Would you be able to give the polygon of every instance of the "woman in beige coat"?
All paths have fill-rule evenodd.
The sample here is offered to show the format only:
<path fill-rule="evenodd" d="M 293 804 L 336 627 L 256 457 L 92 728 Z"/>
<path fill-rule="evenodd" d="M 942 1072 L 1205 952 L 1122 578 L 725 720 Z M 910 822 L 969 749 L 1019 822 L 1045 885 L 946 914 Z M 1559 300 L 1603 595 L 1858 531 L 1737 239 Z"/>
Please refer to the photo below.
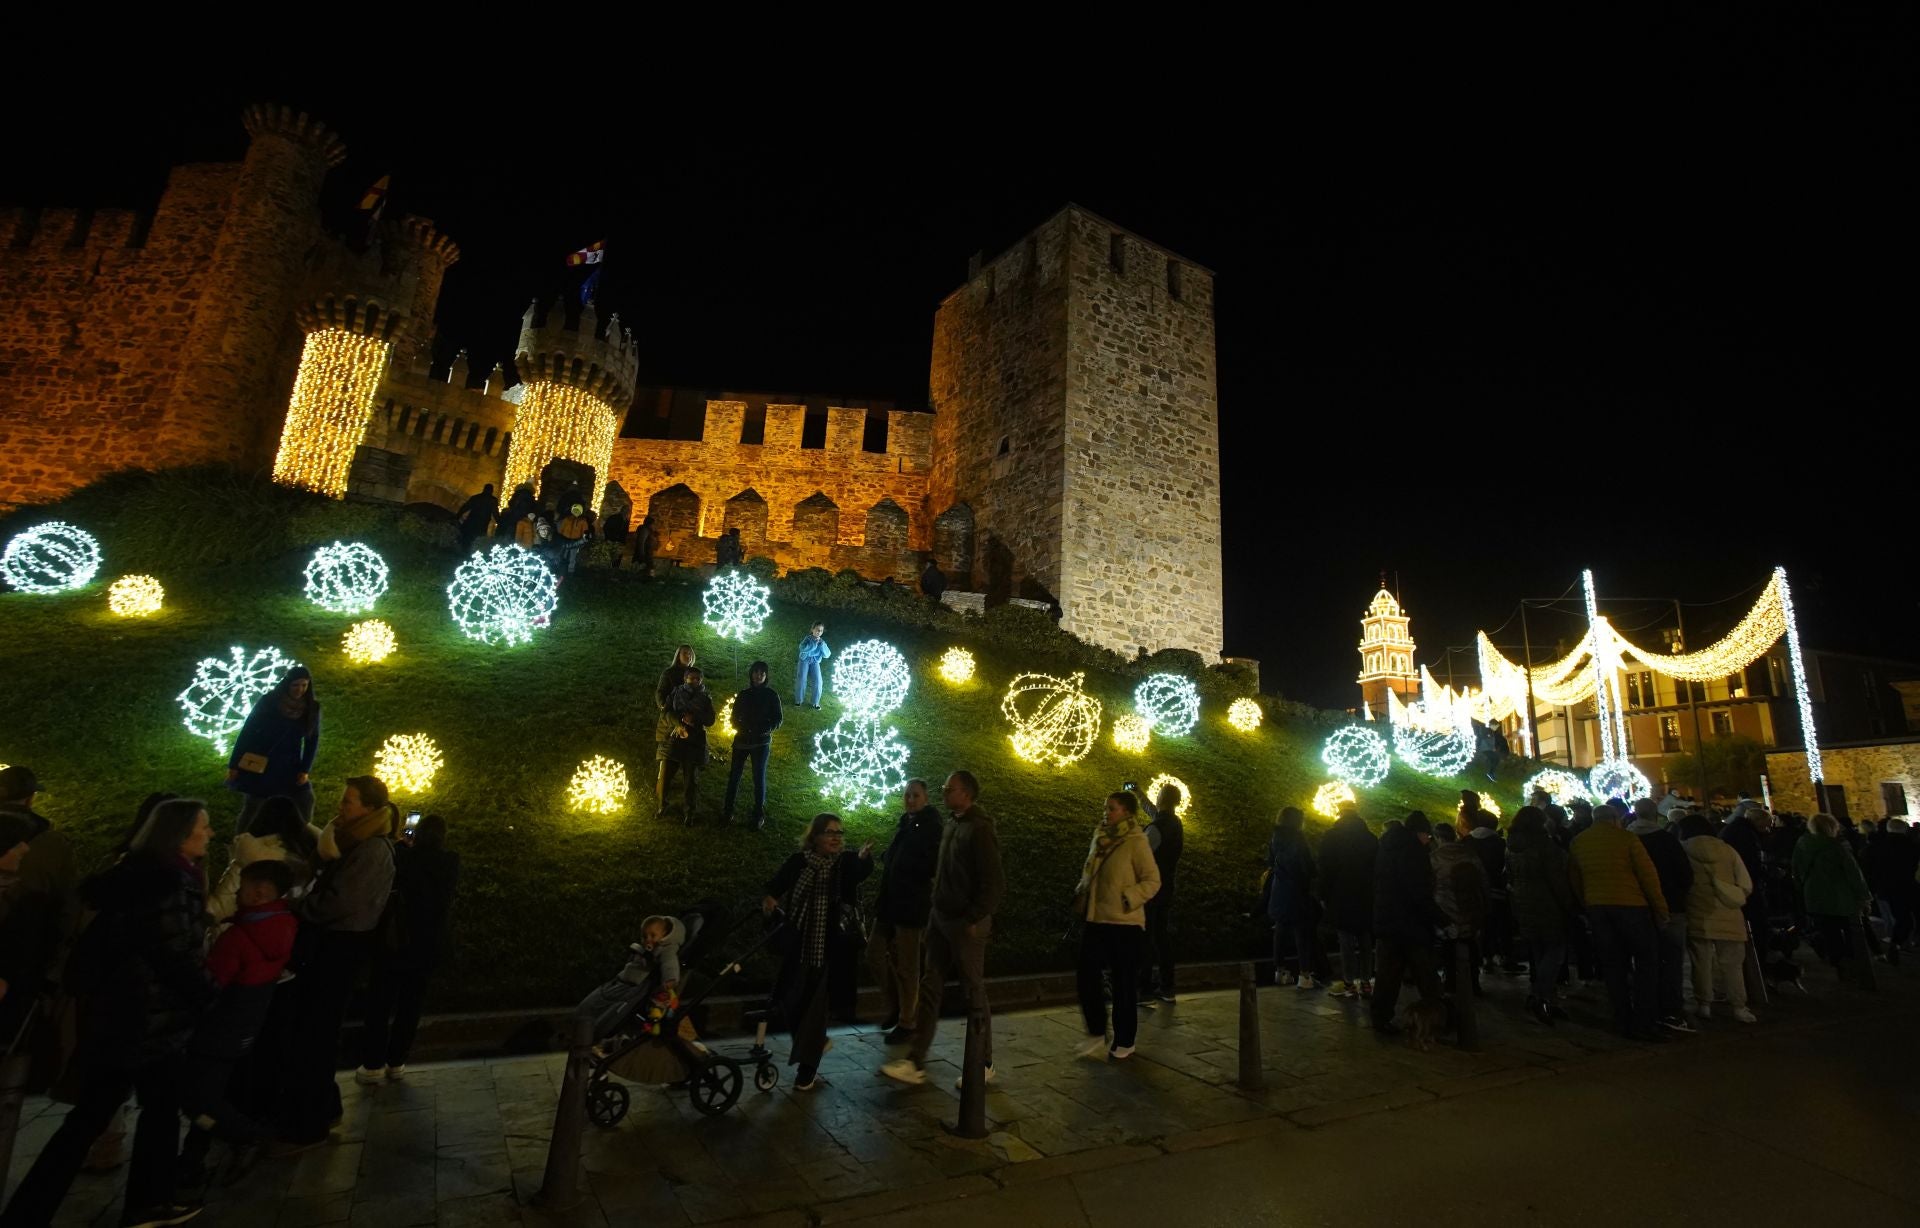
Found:
<path fill-rule="evenodd" d="M 1744 974 L 1748 931 L 1743 908 L 1755 885 L 1738 851 L 1712 833 L 1708 820 L 1698 815 L 1689 815 L 1680 825 L 1684 848 L 1694 871 L 1685 906 L 1696 1012 L 1701 1019 L 1710 1017 L 1716 978 L 1736 1021 L 1754 1023 L 1755 1015 L 1748 1009 Z"/>
<path fill-rule="evenodd" d="M 1110 980 L 1113 1004 L 1113 1031 L 1109 1056 L 1123 1061 L 1134 1053 L 1137 1022 L 1137 971 L 1146 923 L 1144 904 L 1160 890 L 1160 877 L 1147 837 L 1137 821 L 1138 801 L 1130 792 L 1117 792 L 1107 796 L 1103 821 L 1094 833 L 1074 900 L 1075 915 L 1084 922 L 1077 978 L 1078 992 L 1089 1039 L 1079 1052 L 1092 1057 L 1108 1046 L 1106 1002 L 1102 987 L 1103 970 Z"/>

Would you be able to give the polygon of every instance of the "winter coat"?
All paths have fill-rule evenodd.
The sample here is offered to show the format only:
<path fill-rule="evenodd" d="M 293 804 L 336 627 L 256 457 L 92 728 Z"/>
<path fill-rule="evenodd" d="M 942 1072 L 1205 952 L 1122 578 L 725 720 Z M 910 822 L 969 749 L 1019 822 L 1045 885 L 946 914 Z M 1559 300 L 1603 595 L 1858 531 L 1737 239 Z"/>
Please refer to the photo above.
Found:
<path fill-rule="evenodd" d="M 1084 906 L 1078 919 L 1091 923 L 1145 927 L 1145 904 L 1160 890 L 1161 879 L 1144 832 L 1135 830 L 1120 839 L 1099 864 L 1091 882 L 1083 873 L 1076 891 L 1086 891 Z M 1089 843 L 1089 857 L 1096 851 L 1101 832 L 1097 829 Z"/>
<path fill-rule="evenodd" d="M 676 663 L 668 666 L 662 673 L 657 683 L 655 692 L 657 705 L 663 712 L 669 707 L 673 694 L 685 681 L 685 672 L 693 666 Z"/>
<path fill-rule="evenodd" d="M 1722 839 L 1703 834 L 1684 841 L 1683 848 L 1693 868 L 1693 874 L 1686 900 L 1687 931 L 1690 938 L 1723 941 L 1744 941 L 1749 937 L 1743 905 L 1729 903 L 1722 893 L 1743 899 L 1751 895 L 1755 884 L 1738 853 Z"/>
<path fill-rule="evenodd" d="M 1804 909 L 1811 916 L 1850 918 L 1858 916 L 1872 896 L 1856 861 L 1843 840 L 1809 831 L 1795 846 L 1792 861 L 1794 876 L 1800 887 Z"/>
<path fill-rule="evenodd" d="M 1888 831 L 1869 843 L 1864 871 L 1870 887 L 1878 897 L 1893 900 L 1906 899 L 1914 890 L 1916 874 L 1920 872 L 1920 842 L 1911 831 L 1896 832 Z"/>
<path fill-rule="evenodd" d="M 859 906 L 860 886 L 872 871 L 873 863 L 850 850 L 841 853 L 830 873 L 832 911 L 827 920 L 827 973 L 829 1013 L 841 1019 L 854 1013 L 860 960 L 864 951 L 864 936 L 855 931 L 838 941 L 839 928 L 848 909 Z M 790 916 L 781 944 L 783 956 L 772 1000 L 790 1027 L 797 1014 L 806 979 L 802 937 L 792 926 L 802 919 Z M 764 894 L 784 901 L 799 878 L 807 860 L 804 851 L 789 855 L 775 874 L 763 887 Z"/>
<path fill-rule="evenodd" d="M 1006 882 L 997 831 L 991 817 L 976 804 L 954 815 L 943 827 L 932 896 L 932 911 L 944 920 L 971 925 L 994 915 L 1005 896 Z"/>
<path fill-rule="evenodd" d="M 947 587 L 946 577 L 936 564 L 930 562 L 921 574 L 920 583 L 924 595 L 937 602 Z"/>
<path fill-rule="evenodd" d="M 1766 840 L 1755 826 L 1743 818 L 1735 818 L 1729 820 L 1723 827 L 1720 834 L 1722 840 L 1739 854 L 1755 884 L 1764 884 L 1766 880 L 1765 870 Z"/>
<path fill-rule="evenodd" d="M 200 1017 L 213 1001 L 215 988 L 202 963 L 205 947 L 204 896 L 201 876 L 181 859 L 133 853 L 81 885 L 81 899 L 98 913 L 80 936 L 68 966 L 68 987 L 77 997 L 79 1039 L 90 1060 L 108 1068 L 138 1068 L 184 1053 Z"/>
<path fill-rule="evenodd" d="M 1518 832 L 1509 839 L 1506 853 L 1512 914 L 1522 934 L 1549 944 L 1565 940 L 1568 920 L 1576 910 L 1569 881 L 1566 852 L 1544 833 Z"/>
<path fill-rule="evenodd" d="M 803 664 L 809 662 L 824 662 L 830 655 L 830 649 L 823 637 L 817 638 L 809 635 L 801 641 L 798 651 L 798 661 Z"/>
<path fill-rule="evenodd" d="M 1276 827 L 1270 839 L 1268 854 L 1269 885 L 1268 892 L 1268 917 L 1274 924 L 1291 926 L 1313 923 L 1316 919 L 1311 889 L 1316 873 L 1315 859 L 1300 831 Z"/>
<path fill-rule="evenodd" d="M 298 924 L 285 899 L 277 899 L 265 905 L 240 913 L 232 925 L 226 926 L 207 957 L 207 970 L 215 984 L 223 989 L 231 985 L 250 987 L 273 984 L 282 973 L 292 953 Z"/>
<path fill-rule="evenodd" d="M 296 782 L 297 775 L 310 773 L 320 740 L 320 713 L 318 703 L 309 697 L 310 715 L 290 719 L 280 712 L 278 689 L 256 702 L 236 739 L 227 767 L 240 774 L 226 785 L 229 789 L 258 798 L 291 795 L 303 786 Z M 241 770 L 241 758 L 253 754 L 263 755 L 267 761 L 265 769 L 258 773 Z"/>
<path fill-rule="evenodd" d="M 1585 907 L 1606 906 L 1651 907 L 1657 922 L 1663 924 L 1670 913 L 1653 862 L 1642 842 L 1615 822 L 1597 822 L 1573 840 L 1570 852 L 1569 875 L 1576 899 Z"/>
<path fill-rule="evenodd" d="M 484 534 L 498 511 L 493 495 L 482 492 L 469 498 L 462 506 L 457 516 L 458 524 L 463 535 L 472 537 Z"/>
<path fill-rule="evenodd" d="M 937 808 L 929 806 L 900 817 L 894 836 L 882 859 L 883 868 L 875 902 L 875 920 L 893 925 L 919 928 L 927 924 L 932 904 L 932 895 L 942 836 L 942 820 Z"/>
<path fill-rule="evenodd" d="M 383 836 L 373 836 L 350 846 L 338 860 L 326 863 L 315 879 L 312 889 L 294 905 L 300 919 L 331 931 L 346 933 L 366 933 L 376 929 L 394 885 L 394 843 Z"/>
<path fill-rule="evenodd" d="M 1677 836 L 1651 821 L 1639 820 L 1628 826 L 1629 832 L 1641 840 L 1655 868 L 1663 899 L 1667 902 L 1670 914 L 1680 912 L 1689 898 L 1692 876 L 1692 865 Z"/>
<path fill-rule="evenodd" d="M 1140 805 L 1151 821 L 1145 828 L 1145 833 L 1160 876 L 1161 886 L 1156 898 L 1162 908 L 1170 905 L 1177 885 L 1178 865 L 1184 850 L 1184 826 L 1177 813 L 1160 811 L 1144 798 L 1139 798 Z"/>
<path fill-rule="evenodd" d="M 1459 842 L 1475 854 L 1483 869 L 1485 882 L 1490 895 L 1493 899 L 1505 899 L 1507 894 L 1507 843 L 1495 827 L 1483 825 L 1473 829 Z"/>
<path fill-rule="evenodd" d="M 241 873 L 245 866 L 260 861 L 279 861 L 288 865 L 294 876 L 294 891 L 299 892 L 309 885 L 315 870 L 309 862 L 286 849 L 278 835 L 258 836 L 248 833 L 239 833 L 233 842 L 230 860 L 220 879 L 209 891 L 206 904 L 207 913 L 214 921 L 223 921 L 234 915 Z"/>
<path fill-rule="evenodd" d="M 770 745 L 771 733 L 781 727 L 783 720 L 783 709 L 777 693 L 770 685 L 749 685 L 735 696 L 730 719 L 736 732 L 732 740 L 733 749 L 745 749 Z"/>
<path fill-rule="evenodd" d="M 1318 871 L 1319 896 L 1325 905 L 1327 920 L 1338 931 L 1353 934 L 1368 934 L 1372 928 L 1374 878 L 1379 841 L 1356 812 L 1349 811 L 1341 816 L 1322 839 L 1319 850 Z"/>
<path fill-rule="evenodd" d="M 389 965 L 420 971 L 432 970 L 452 954 L 451 932 L 448 922 L 460 871 L 460 855 L 444 848 L 424 849 L 401 843 L 394 847 L 394 891 L 399 893 L 403 919 L 403 949 L 384 955 Z"/>
<path fill-rule="evenodd" d="M 1437 841 L 1428 848 L 1434 872 L 1436 902 L 1451 924 L 1469 932 L 1484 929 L 1490 904 L 1490 891 L 1483 860 L 1465 839 L 1449 842 Z"/>
<path fill-rule="evenodd" d="M 1380 837 L 1375 864 L 1373 934 L 1381 940 L 1431 946 L 1438 928 L 1449 923 L 1436 901 L 1433 870 L 1428 852 L 1415 835 L 1403 827 L 1392 826 Z"/>
<path fill-rule="evenodd" d="M 703 685 L 696 687 L 689 684 L 683 684 L 674 691 L 668 705 L 667 714 L 672 720 L 662 722 L 663 734 L 659 757 L 672 761 L 695 766 L 703 765 L 708 761 L 707 729 L 715 723 L 717 715 L 711 695 Z"/>

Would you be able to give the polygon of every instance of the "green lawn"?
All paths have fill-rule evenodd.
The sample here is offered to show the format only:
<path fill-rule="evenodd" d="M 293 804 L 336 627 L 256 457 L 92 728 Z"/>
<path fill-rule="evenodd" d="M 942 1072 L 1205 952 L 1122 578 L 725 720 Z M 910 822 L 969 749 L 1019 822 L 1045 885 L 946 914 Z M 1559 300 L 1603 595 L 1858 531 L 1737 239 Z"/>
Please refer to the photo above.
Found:
<path fill-rule="evenodd" d="M 324 819 L 344 777 L 370 771 L 374 750 L 392 733 L 428 732 L 447 760 L 430 794 L 403 803 L 446 814 L 465 865 L 456 919 L 458 966 L 435 986 L 438 1009 L 552 1005 L 573 1000 L 616 967 L 642 916 L 709 896 L 751 900 L 821 803 L 809 766 L 813 735 L 831 725 L 837 710 L 791 711 L 776 739 L 769 784 L 773 819 L 765 833 L 652 819 L 654 682 L 679 641 L 695 643 L 717 696 L 732 694 L 734 652 L 703 627 L 698 580 L 643 582 L 627 572 L 584 572 L 563 584 L 555 624 L 526 646 L 494 649 L 464 639 L 447 615 L 445 591 L 458 555 L 403 513 L 328 503 L 207 473 L 116 477 L 51 509 L 29 509 L 0 520 L 0 540 L 42 519 L 67 518 L 99 536 L 108 562 L 86 590 L 54 596 L 0 593 L 0 762 L 32 764 L 45 786 L 38 807 L 98 858 L 151 789 L 208 797 L 220 832 L 230 832 L 239 797 L 223 790 L 224 759 L 183 727 L 176 699 L 201 657 L 272 644 L 311 667 L 326 718 L 315 782 Z M 774 685 L 790 700 L 794 648 L 810 621 L 825 621 L 834 650 L 873 636 L 898 646 L 915 670 L 906 703 L 888 719 L 912 750 L 909 772 L 934 780 L 965 766 L 982 780 L 982 805 L 999 820 L 1011 888 L 990 961 L 995 973 L 1067 968 L 1066 907 L 1105 792 L 1168 771 L 1193 787 L 1177 926 L 1185 959 L 1221 958 L 1256 950 L 1262 934 L 1247 920 L 1271 822 L 1280 805 L 1305 805 L 1324 776 L 1317 755 L 1325 730 L 1271 721 L 1250 735 L 1227 726 L 1224 702 L 1209 702 L 1194 733 L 1124 756 L 1104 735 L 1093 753 L 1065 771 L 1031 766 L 1012 756 L 998 699 L 1017 671 L 1070 672 L 1067 663 L 1000 648 L 965 628 L 926 628 L 775 599 L 772 619 L 738 655 L 740 684 L 749 659 L 768 659 Z M 314 545 L 340 538 L 374 543 L 392 567 L 394 583 L 374 614 L 393 625 L 400 649 L 381 665 L 353 666 L 339 648 L 352 617 L 324 613 L 303 599 L 301 573 Z M 568 812 L 563 795 L 574 768 L 597 753 L 626 763 L 636 791 L 628 812 L 606 817 Z M 1458 786 L 1397 768 L 1362 804 L 1375 823 L 1417 807 L 1449 815 Z M 106 585 L 129 572 L 151 572 L 166 585 L 166 610 L 150 619 L 118 619 L 106 611 Z M 940 652 L 957 643 L 973 649 L 980 669 L 969 685 L 948 685 L 933 670 Z M 1110 718 L 1127 709 L 1133 679 L 1105 672 L 1087 678 Z M 891 810 L 845 814 L 852 845 L 888 834 Z M 1499 801 L 1510 813 L 1525 766 L 1510 762 Z M 726 768 L 713 766 L 702 793 L 717 814 Z"/>

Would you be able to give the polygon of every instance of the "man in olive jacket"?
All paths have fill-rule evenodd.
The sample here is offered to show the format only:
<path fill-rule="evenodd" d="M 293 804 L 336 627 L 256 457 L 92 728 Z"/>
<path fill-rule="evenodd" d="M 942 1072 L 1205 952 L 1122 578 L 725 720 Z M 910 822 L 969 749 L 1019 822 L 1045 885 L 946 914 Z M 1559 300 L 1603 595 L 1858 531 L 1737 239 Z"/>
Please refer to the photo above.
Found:
<path fill-rule="evenodd" d="M 914 778 L 906 783 L 903 798 L 905 808 L 885 856 L 875 904 L 874 925 L 867 949 L 868 964 L 887 1002 L 887 1044 L 906 1043 L 918 1028 L 922 944 L 931 909 L 933 886 L 942 837 L 942 816 L 930 803 L 926 781 Z"/>
<path fill-rule="evenodd" d="M 978 783 L 970 771 L 955 771 L 944 784 L 943 797 L 952 815 L 942 833 L 933 890 L 917 1022 L 909 1057 L 884 1064 L 882 1074 L 905 1084 L 925 1083 L 925 1061 L 936 1033 L 940 1003 L 949 969 L 957 970 L 971 1014 L 980 1016 L 987 1080 L 993 1079 L 990 1010 L 984 979 L 984 953 L 992 930 L 992 918 L 1005 894 L 1005 878 L 993 819 L 978 807 Z"/>

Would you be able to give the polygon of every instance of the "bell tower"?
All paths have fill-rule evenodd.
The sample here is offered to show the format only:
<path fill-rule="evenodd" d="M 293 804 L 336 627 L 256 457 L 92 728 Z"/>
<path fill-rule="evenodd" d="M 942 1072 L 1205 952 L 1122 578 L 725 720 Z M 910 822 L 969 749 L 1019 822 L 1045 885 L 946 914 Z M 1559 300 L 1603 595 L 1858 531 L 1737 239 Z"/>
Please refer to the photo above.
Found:
<path fill-rule="evenodd" d="M 1409 632 L 1409 618 L 1396 598 L 1386 587 L 1384 574 L 1381 587 L 1373 597 L 1361 622 L 1362 634 L 1358 647 L 1361 658 L 1361 669 L 1358 677 L 1363 699 L 1377 714 L 1385 711 L 1388 692 L 1395 692 L 1404 702 L 1418 699 L 1419 678 L 1414 656 L 1416 645 Z"/>

